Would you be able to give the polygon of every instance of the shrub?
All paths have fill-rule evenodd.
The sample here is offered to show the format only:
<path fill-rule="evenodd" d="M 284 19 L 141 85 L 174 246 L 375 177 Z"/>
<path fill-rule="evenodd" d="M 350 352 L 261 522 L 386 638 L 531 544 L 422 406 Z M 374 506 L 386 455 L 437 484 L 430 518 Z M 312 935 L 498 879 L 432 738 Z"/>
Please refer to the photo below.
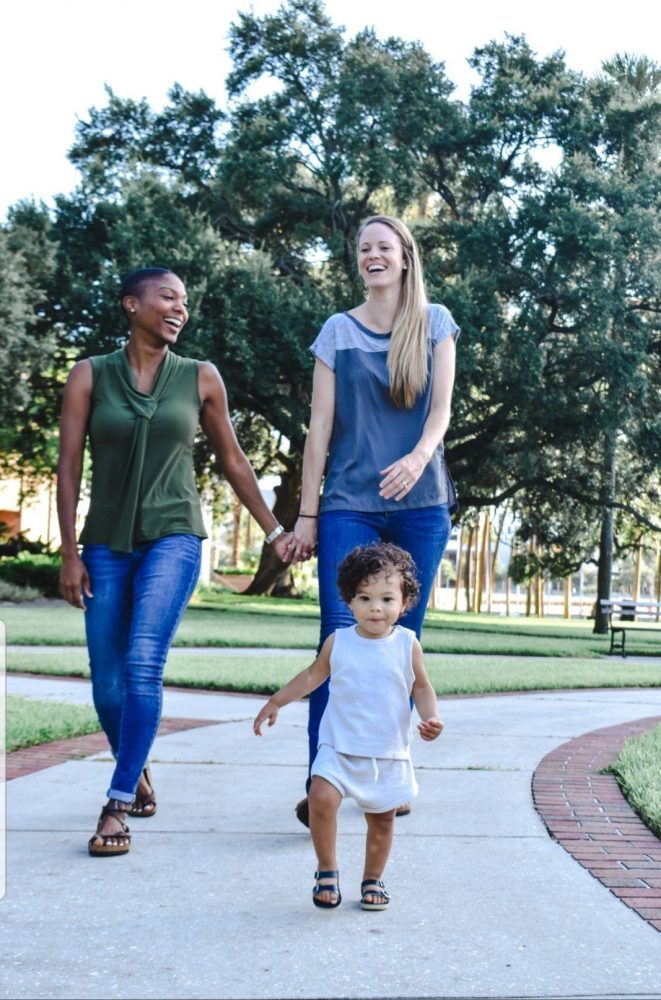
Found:
<path fill-rule="evenodd" d="M 0 558 L 0 580 L 19 587 L 35 588 L 46 597 L 59 597 L 59 587 L 60 559 L 54 555 L 23 554 L 15 557 Z"/>
<path fill-rule="evenodd" d="M 0 522 L 0 558 L 13 556 L 17 556 L 21 553 L 38 554 L 51 554 L 51 549 L 49 544 L 40 540 L 35 541 L 28 539 L 24 533 L 20 533 L 8 536 L 4 532 L 5 527 L 4 523 Z"/>
<path fill-rule="evenodd" d="M 32 587 L 25 587 L 10 583 L 0 578 L 0 601 L 18 602 L 35 600 L 43 596 L 40 590 Z"/>

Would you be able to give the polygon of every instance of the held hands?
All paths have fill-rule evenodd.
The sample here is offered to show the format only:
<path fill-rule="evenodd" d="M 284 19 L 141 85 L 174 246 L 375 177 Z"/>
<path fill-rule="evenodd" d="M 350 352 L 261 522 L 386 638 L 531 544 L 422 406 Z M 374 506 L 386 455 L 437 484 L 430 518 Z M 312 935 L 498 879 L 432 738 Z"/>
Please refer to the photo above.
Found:
<path fill-rule="evenodd" d="M 288 532 L 279 535 L 272 543 L 272 547 L 281 562 L 287 563 L 291 561 L 292 557 L 290 550 L 292 539 L 292 532 Z"/>
<path fill-rule="evenodd" d="M 85 610 L 82 594 L 89 598 L 93 597 L 89 575 L 87 570 L 78 553 L 63 558 L 60 573 L 60 592 L 63 598 L 74 607 Z"/>
<path fill-rule="evenodd" d="M 419 453 L 411 452 L 379 472 L 384 477 L 379 484 L 379 496 L 386 500 L 390 499 L 401 500 L 411 490 L 422 474 L 427 463 Z"/>
<path fill-rule="evenodd" d="M 261 726 L 268 720 L 268 727 L 272 727 L 276 722 L 279 711 L 279 707 L 270 699 L 258 714 L 253 723 L 253 730 L 256 736 L 261 736 Z"/>
<path fill-rule="evenodd" d="M 289 559 L 295 562 L 308 560 L 315 554 L 317 541 L 317 520 L 311 517 L 307 518 L 299 517 L 296 522 L 292 533 L 288 536 L 289 540 Z"/>
<path fill-rule="evenodd" d="M 437 738 L 441 733 L 443 729 L 443 723 L 436 717 L 420 722 L 417 727 L 422 739 L 427 741 L 431 741 Z"/>

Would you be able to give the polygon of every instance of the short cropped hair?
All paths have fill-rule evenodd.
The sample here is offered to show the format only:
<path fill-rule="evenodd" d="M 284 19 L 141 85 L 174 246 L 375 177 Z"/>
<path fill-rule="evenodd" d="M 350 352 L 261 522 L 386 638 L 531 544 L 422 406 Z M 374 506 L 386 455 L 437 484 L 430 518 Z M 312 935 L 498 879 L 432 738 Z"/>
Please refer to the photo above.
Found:
<path fill-rule="evenodd" d="M 360 584 L 383 571 L 387 579 L 394 571 L 401 576 L 402 593 L 407 609 L 416 604 L 419 594 L 419 585 L 414 562 L 409 553 L 394 544 L 382 542 L 376 542 L 354 548 L 344 559 L 338 569 L 337 585 L 342 599 L 348 604 L 354 599 Z"/>
<path fill-rule="evenodd" d="M 128 274 L 122 279 L 120 293 L 120 303 L 126 296 L 139 296 L 142 286 L 147 283 L 174 273 L 171 269 L 159 267 L 148 267 L 136 270 Z"/>

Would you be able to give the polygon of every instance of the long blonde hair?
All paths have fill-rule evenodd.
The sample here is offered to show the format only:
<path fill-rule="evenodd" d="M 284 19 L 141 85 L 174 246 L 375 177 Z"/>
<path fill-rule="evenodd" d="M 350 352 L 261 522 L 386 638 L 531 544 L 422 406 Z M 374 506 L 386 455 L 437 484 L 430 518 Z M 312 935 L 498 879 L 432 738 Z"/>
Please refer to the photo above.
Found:
<path fill-rule="evenodd" d="M 357 246 L 365 228 L 372 223 L 380 223 L 389 227 L 399 239 L 402 247 L 405 266 L 402 276 L 400 299 L 394 320 L 387 361 L 388 367 L 391 399 L 396 406 L 412 409 L 418 396 L 424 392 L 429 378 L 428 363 L 428 303 L 418 247 L 408 227 L 399 219 L 386 215 L 375 215 L 364 221 L 358 231 Z"/>

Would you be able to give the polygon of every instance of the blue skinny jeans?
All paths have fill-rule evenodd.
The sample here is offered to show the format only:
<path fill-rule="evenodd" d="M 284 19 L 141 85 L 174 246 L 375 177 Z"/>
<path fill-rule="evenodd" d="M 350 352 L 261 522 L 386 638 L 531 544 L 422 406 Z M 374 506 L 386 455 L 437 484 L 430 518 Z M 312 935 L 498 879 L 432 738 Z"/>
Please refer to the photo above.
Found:
<path fill-rule="evenodd" d="M 81 555 L 90 576 L 93 598 L 84 597 L 86 632 L 95 708 L 116 760 L 108 797 L 129 803 L 133 801 L 137 785 L 159 726 L 162 708 L 162 676 L 170 645 L 199 576 L 202 539 L 188 534 L 175 534 L 139 545 L 130 553 L 113 552 L 104 544 L 84 545 Z"/>
<path fill-rule="evenodd" d="M 420 637 L 425 611 L 435 576 L 451 531 L 451 521 L 447 504 L 416 509 L 403 509 L 385 513 L 372 513 L 349 511 L 328 511 L 320 515 L 318 526 L 318 572 L 321 621 L 319 650 L 329 634 L 339 628 L 353 625 L 355 620 L 349 608 L 339 595 L 336 582 L 338 565 L 353 547 L 379 541 L 390 542 L 409 552 L 415 563 L 420 587 L 419 601 L 401 618 L 401 624 L 411 629 Z M 328 680 L 310 694 L 308 731 L 310 768 L 316 756 L 320 721 L 328 700 Z"/>

